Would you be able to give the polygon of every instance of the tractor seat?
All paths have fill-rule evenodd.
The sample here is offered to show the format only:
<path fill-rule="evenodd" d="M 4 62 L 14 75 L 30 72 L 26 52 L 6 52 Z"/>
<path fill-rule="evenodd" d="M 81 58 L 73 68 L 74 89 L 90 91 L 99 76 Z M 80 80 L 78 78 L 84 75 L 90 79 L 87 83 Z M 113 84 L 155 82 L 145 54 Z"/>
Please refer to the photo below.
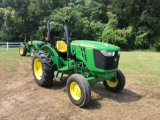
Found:
<path fill-rule="evenodd" d="M 33 43 L 30 41 L 28 41 L 28 45 L 31 45 Z"/>
<path fill-rule="evenodd" d="M 62 41 L 57 41 L 56 46 L 56 47 L 58 51 L 63 53 L 67 52 L 67 46 L 65 42 L 61 40 Z"/>

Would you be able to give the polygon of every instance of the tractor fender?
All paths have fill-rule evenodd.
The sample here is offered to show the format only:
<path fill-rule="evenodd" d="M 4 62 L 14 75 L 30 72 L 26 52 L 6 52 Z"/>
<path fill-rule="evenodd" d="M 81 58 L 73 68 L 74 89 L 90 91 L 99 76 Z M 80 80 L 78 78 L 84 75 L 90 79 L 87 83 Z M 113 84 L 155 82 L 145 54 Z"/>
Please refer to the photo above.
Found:
<path fill-rule="evenodd" d="M 44 45 L 39 49 L 45 51 L 50 54 L 50 58 L 51 58 L 54 64 L 55 66 L 56 64 L 57 69 L 61 68 L 62 67 L 62 63 L 59 56 L 54 48 L 49 45 L 46 44 Z"/>
<path fill-rule="evenodd" d="M 25 42 L 20 43 L 23 44 L 24 44 L 25 48 L 26 48 L 27 52 L 30 52 L 30 48 L 28 44 Z"/>

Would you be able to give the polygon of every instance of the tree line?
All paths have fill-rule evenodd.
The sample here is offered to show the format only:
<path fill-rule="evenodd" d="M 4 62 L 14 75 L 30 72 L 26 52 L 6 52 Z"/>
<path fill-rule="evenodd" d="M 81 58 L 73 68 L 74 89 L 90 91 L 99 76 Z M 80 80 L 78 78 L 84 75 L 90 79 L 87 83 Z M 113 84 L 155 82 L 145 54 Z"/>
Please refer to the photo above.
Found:
<path fill-rule="evenodd" d="M 160 7 L 160 0 L 0 0 L 0 41 L 23 41 L 25 33 L 33 37 L 33 39 L 43 40 L 47 33 L 46 22 L 51 19 L 69 20 L 70 37 L 77 39 L 86 39 L 105 42 L 113 44 L 120 46 L 123 50 L 142 49 L 154 49 L 160 52 L 160 13 L 159 15 Z M 51 26 L 53 34 L 57 32 L 62 30 L 62 26 L 56 23 L 52 23 Z"/>

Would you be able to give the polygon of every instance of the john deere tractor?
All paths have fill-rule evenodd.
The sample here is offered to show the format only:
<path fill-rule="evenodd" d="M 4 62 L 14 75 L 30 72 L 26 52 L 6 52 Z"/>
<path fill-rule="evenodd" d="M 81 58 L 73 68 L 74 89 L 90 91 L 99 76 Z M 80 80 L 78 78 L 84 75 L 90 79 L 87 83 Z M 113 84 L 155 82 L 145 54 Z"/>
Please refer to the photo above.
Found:
<path fill-rule="evenodd" d="M 19 47 L 19 54 L 22 56 L 26 56 L 27 52 L 28 54 L 29 52 L 32 57 L 34 53 L 40 49 L 40 48 L 44 43 L 44 42 L 36 40 L 31 41 L 33 40 L 28 40 L 28 38 L 26 34 L 25 37 L 24 42 L 21 42 L 21 45 Z"/>
<path fill-rule="evenodd" d="M 53 82 L 53 79 L 59 81 L 63 80 L 64 74 L 68 74 L 69 77 L 66 81 L 66 88 L 69 98 L 72 102 L 74 104 L 80 107 L 83 107 L 88 105 L 90 101 L 91 97 L 91 93 L 90 84 L 101 82 L 103 82 L 105 88 L 110 91 L 115 92 L 120 92 L 124 88 L 125 84 L 125 77 L 122 72 L 118 68 L 118 64 L 120 56 L 120 48 L 116 46 L 110 44 L 99 42 L 92 41 L 88 40 L 70 40 L 69 38 L 68 21 L 52 20 L 48 20 L 47 25 L 48 31 L 45 44 L 43 44 L 39 51 L 34 54 L 32 62 L 32 68 L 35 81 L 39 86 L 46 87 L 52 86 Z M 57 40 L 55 45 L 51 45 L 51 41 L 50 22 L 54 21 L 64 25 L 64 39 L 60 40 Z M 56 73 L 54 76 L 54 72 Z"/>

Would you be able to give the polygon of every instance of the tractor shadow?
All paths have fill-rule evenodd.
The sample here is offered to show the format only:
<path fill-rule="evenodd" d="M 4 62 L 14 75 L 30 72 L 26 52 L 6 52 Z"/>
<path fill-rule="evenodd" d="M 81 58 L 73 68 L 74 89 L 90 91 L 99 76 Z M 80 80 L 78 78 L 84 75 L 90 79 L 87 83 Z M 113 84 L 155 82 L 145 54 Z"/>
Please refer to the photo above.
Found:
<path fill-rule="evenodd" d="M 19 56 L 24 58 L 27 57 L 28 58 L 29 57 L 33 58 L 31 56 L 27 54 L 26 56 Z"/>
<path fill-rule="evenodd" d="M 106 90 L 102 83 L 96 83 L 98 84 L 94 84 L 90 85 L 91 89 L 91 100 L 88 106 L 87 105 L 84 109 L 88 110 L 99 109 L 101 108 L 101 103 L 99 102 L 105 99 L 109 99 L 119 103 L 125 103 L 139 101 L 142 97 L 142 95 L 140 95 L 128 89 L 124 89 L 119 93 L 114 93 Z M 53 81 L 53 83 L 52 87 L 46 89 L 54 90 L 57 90 L 62 89 L 62 91 L 66 92 L 66 82 L 68 78 L 68 76 L 63 77 L 63 80 L 59 81 Z"/>
<path fill-rule="evenodd" d="M 55 89 L 53 90 L 61 89 L 66 87 L 66 82 L 68 78 L 68 76 L 64 76 L 66 77 L 62 77 L 64 78 L 60 81 L 53 80 L 53 85 L 47 89 L 52 89 L 50 90 Z M 64 89 L 64 91 L 65 91 L 65 90 Z"/>
<path fill-rule="evenodd" d="M 100 84 L 99 83 L 91 85 L 92 97 L 90 104 L 88 105 L 86 109 L 90 109 L 89 110 L 93 109 L 97 109 L 101 108 L 101 106 L 100 101 L 107 98 L 108 99 L 112 100 L 119 103 L 125 103 L 139 101 L 142 97 L 142 95 L 140 95 L 128 89 L 124 89 L 119 93 L 115 93 L 108 91 L 104 88 L 103 84 Z"/>

